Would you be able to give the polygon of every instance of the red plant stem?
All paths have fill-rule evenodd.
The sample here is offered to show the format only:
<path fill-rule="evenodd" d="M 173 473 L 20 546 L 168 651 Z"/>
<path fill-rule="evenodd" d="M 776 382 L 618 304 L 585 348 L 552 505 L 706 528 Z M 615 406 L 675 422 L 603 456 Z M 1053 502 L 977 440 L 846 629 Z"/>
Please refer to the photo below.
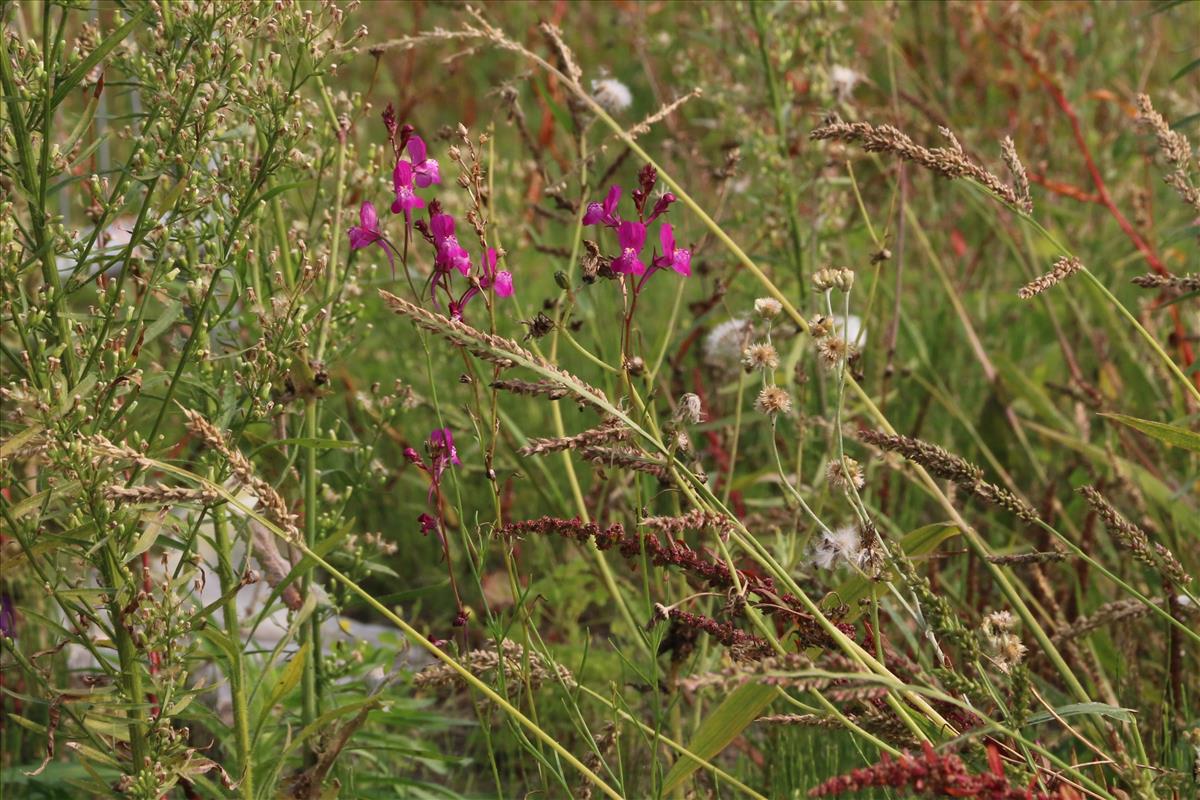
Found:
<path fill-rule="evenodd" d="M 1083 157 L 1096 191 L 1096 201 L 1106 208 L 1152 270 L 1160 275 L 1167 276 L 1171 274 L 1150 244 L 1143 238 L 1115 204 L 1087 144 L 1079 118 L 1064 91 L 1053 78 L 1043 70 L 1037 58 L 1030 52 L 997 31 L 993 28 L 1002 42 L 1018 53 L 1043 84 L 1056 104 L 1069 120 L 1075 141 Z M 1178 307 L 1170 306 L 1169 311 L 1174 327 L 1174 336 L 1185 368 L 1191 367 L 1195 359 Z M 1200 372 L 1191 376 L 1196 386 L 1200 387 Z"/>
<path fill-rule="evenodd" d="M 1101 199 L 1099 195 L 1089 193 L 1084 189 L 1075 185 L 1057 181 L 1042 174 L 1028 172 L 1030 182 L 1041 186 L 1050 192 L 1077 200 L 1081 202 L 1092 204 L 1101 204 Z"/>

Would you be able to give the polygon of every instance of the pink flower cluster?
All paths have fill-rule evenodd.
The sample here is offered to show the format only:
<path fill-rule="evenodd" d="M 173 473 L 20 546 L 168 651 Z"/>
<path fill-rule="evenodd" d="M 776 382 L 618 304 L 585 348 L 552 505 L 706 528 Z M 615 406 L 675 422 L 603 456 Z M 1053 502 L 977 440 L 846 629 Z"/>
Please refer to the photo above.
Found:
<path fill-rule="evenodd" d="M 403 214 L 406 244 L 415 227 L 432 246 L 434 251 L 433 270 L 429 283 L 430 298 L 437 306 L 440 292 L 446 296 L 451 316 L 459 320 L 468 301 L 486 290 L 501 298 L 513 295 L 513 277 L 510 272 L 497 269 L 498 253 L 492 248 L 486 248 L 480 256 L 478 270 L 473 267 L 470 253 L 459 242 L 455 234 L 455 220 L 451 215 L 443 213 L 436 200 L 425 201 L 416 192 L 441 182 L 439 161 L 429 157 L 426 145 L 411 126 L 397 126 L 393 109 L 389 104 L 383 116 L 396 156 L 392 177 L 394 199 L 390 207 L 393 214 Z M 395 274 L 395 256 L 400 252 L 384 234 L 375 206 L 371 201 L 364 201 L 360 208 L 360 223 L 347 231 L 351 251 L 377 244 L 384 250 Z M 468 280 L 468 286 L 456 297 L 450 280 L 455 270 Z M 428 208 L 429 222 L 413 222 L 413 211 Z"/>
<path fill-rule="evenodd" d="M 610 260 L 612 272 L 647 277 L 656 270 L 669 268 L 685 277 L 691 274 L 691 250 L 678 247 L 671 224 L 664 221 L 658 230 L 661 252 L 652 256 L 648 265 L 643 256 L 649 226 L 660 216 L 665 213 L 676 199 L 672 193 L 667 192 L 660 196 L 648 213 L 646 209 L 649 196 L 657 180 L 656 169 L 646 165 L 639 174 L 639 186 L 632 193 L 638 220 L 625 220 L 619 215 L 618 207 L 623 191 L 617 184 L 611 187 L 604 201 L 589 203 L 582 221 L 585 226 L 602 225 L 615 231 L 618 239 L 619 253 Z"/>

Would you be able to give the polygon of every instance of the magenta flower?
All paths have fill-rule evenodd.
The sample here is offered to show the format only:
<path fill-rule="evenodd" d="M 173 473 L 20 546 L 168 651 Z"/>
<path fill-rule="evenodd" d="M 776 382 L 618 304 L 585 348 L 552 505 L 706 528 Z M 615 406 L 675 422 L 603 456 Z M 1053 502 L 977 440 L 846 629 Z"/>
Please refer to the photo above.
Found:
<path fill-rule="evenodd" d="M 482 288 L 493 288 L 496 294 L 501 297 L 510 297 L 513 292 L 513 278 L 511 273 L 507 271 L 496 271 L 498 256 L 494 248 L 489 248 L 481 259 L 484 275 L 481 281 Z"/>
<path fill-rule="evenodd" d="M 407 141 L 407 146 L 411 159 L 411 166 L 416 186 L 424 189 L 432 184 L 440 184 L 440 170 L 438 162 L 434 159 L 428 158 L 425 144 L 419 136 L 414 135 Z"/>
<path fill-rule="evenodd" d="M 439 533 L 439 524 L 437 518 L 427 513 L 422 513 L 418 516 L 418 520 L 420 527 L 420 532 L 426 536 L 430 533 Z"/>
<path fill-rule="evenodd" d="M 435 269 L 446 273 L 451 269 L 456 269 L 465 276 L 469 274 L 471 268 L 470 257 L 466 249 L 461 246 L 455 235 L 455 220 L 448 214 L 434 213 L 430 221 L 430 230 L 436 250 L 434 265 Z"/>
<path fill-rule="evenodd" d="M 416 196 L 413 185 L 414 177 L 412 164 L 402 159 L 397 161 L 393 174 L 393 179 L 395 199 L 391 206 L 392 213 L 404 213 L 407 224 L 411 224 L 411 210 L 425 207 L 424 201 L 420 197 Z"/>
<path fill-rule="evenodd" d="M 434 429 L 429 436 L 428 447 L 432 463 L 432 474 L 439 479 L 444 470 L 451 465 L 461 465 L 450 428 Z"/>
<path fill-rule="evenodd" d="M 617 208 L 623 191 L 620 186 L 612 185 L 603 203 L 590 203 L 581 222 L 586 225 L 603 225 L 616 229 L 620 253 L 608 263 L 613 273 L 643 276 L 634 287 L 634 293 L 640 292 L 651 275 L 658 270 L 668 268 L 684 276 L 691 275 L 691 251 L 677 246 L 671 225 L 664 222 L 659 231 L 662 253 L 653 257 L 648 264 L 642 259 L 649 224 L 668 212 L 670 207 L 678 199 L 670 192 L 664 192 L 650 208 L 648 203 L 657 182 L 657 170 L 647 165 L 638 173 L 638 186 L 632 193 L 637 220 L 623 220 Z"/>
<path fill-rule="evenodd" d="M 620 186 L 613 184 L 602 204 L 594 202 L 589 204 L 582 221 L 582 225 L 593 225 L 601 223 L 609 227 L 615 228 L 622 222 L 617 212 L 617 206 L 621 198 L 622 190 Z"/>
<path fill-rule="evenodd" d="M 488 248 L 481 258 L 480 264 L 482 272 L 477 281 L 471 285 L 458 301 L 451 301 L 450 306 L 451 318 L 456 319 L 461 319 L 467 303 L 483 290 L 492 289 L 498 297 L 510 297 L 513 293 L 513 277 L 510 271 L 496 271 L 498 256 L 494 248 Z"/>
<path fill-rule="evenodd" d="M 621 250 L 621 254 L 613 260 L 611 267 L 614 272 L 638 275 L 642 275 L 646 269 L 646 265 L 641 259 L 640 254 L 644 246 L 647 232 L 645 225 L 637 222 L 622 221 L 617 229 L 618 239 Z"/>
<path fill-rule="evenodd" d="M 373 204 L 369 201 L 364 201 L 360 207 L 360 225 L 351 227 L 348 231 L 349 245 L 352 251 L 370 246 L 372 244 L 378 244 L 388 256 L 394 275 L 395 269 L 394 256 L 388 244 L 379 227 L 377 213 Z"/>
<path fill-rule="evenodd" d="M 668 223 L 664 223 L 660 228 L 660 241 L 663 251 L 662 255 L 653 261 L 655 267 L 669 267 L 681 275 L 690 276 L 691 272 L 690 264 L 691 254 L 689 250 L 676 247 L 672 226 Z"/>

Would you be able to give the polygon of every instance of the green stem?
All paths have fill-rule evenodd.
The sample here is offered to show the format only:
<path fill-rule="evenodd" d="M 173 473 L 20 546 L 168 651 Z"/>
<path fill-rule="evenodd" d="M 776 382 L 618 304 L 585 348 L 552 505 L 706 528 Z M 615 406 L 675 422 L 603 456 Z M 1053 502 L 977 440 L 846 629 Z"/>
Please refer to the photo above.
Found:
<path fill-rule="evenodd" d="M 254 798 L 254 767 L 249 726 L 249 712 L 246 694 L 246 680 L 236 599 L 236 589 L 241 583 L 232 565 L 232 548 L 224 509 L 219 507 L 212 510 L 213 525 L 218 558 L 218 572 L 222 596 L 227 598 L 222 606 L 226 634 L 235 645 L 230 654 L 231 668 L 229 675 L 235 736 L 239 752 L 238 765 L 240 769 L 239 788 L 241 796 L 247 800 Z"/>
<path fill-rule="evenodd" d="M 147 755 L 144 708 L 146 698 L 142 680 L 142 673 L 136 649 L 129 630 L 125 626 L 125 616 L 117 596 L 123 570 L 110 540 L 104 549 L 104 562 L 105 580 L 110 589 L 109 613 L 125 691 L 130 704 L 128 729 L 130 737 L 131 773 L 136 775 L 144 766 Z"/>

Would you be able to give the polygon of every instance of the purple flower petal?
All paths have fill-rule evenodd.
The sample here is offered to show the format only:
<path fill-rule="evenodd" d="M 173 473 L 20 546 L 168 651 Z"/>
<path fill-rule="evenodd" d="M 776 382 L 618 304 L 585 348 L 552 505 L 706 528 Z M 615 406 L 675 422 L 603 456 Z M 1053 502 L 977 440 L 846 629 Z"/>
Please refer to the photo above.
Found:
<path fill-rule="evenodd" d="M 348 231 L 349 244 L 352 251 L 366 247 L 375 242 L 380 236 L 373 231 L 366 230 L 357 226 L 353 226 Z"/>
<path fill-rule="evenodd" d="M 646 226 L 640 223 L 629 221 L 623 221 L 618 228 L 618 240 L 621 247 L 621 254 L 612 262 L 612 269 L 618 273 L 640 275 L 645 272 L 646 267 L 639 255 L 644 246 L 646 235 Z"/>
<path fill-rule="evenodd" d="M 618 229 L 618 240 L 622 249 L 632 249 L 639 253 L 644 247 L 647 232 L 646 226 L 640 223 L 630 221 L 626 221 L 621 223 Z"/>
<path fill-rule="evenodd" d="M 496 274 L 494 282 L 495 293 L 500 297 L 510 297 L 513 293 L 513 275 L 508 271 L 501 271 Z"/>
<path fill-rule="evenodd" d="M 615 214 L 622 192 L 622 188 L 618 185 L 614 184 L 610 189 L 603 205 L 603 209 L 606 216 L 615 221 Z M 608 223 L 613 225 L 613 222 Z"/>
<path fill-rule="evenodd" d="M 421 137 L 414 135 L 409 138 L 407 145 L 407 149 L 414 165 L 425 161 L 427 154 L 426 145 Z"/>
<path fill-rule="evenodd" d="M 437 244 L 449 237 L 453 237 L 455 228 L 455 222 L 452 216 L 447 214 L 434 214 L 430 221 L 430 231 L 436 244 Z"/>
<path fill-rule="evenodd" d="M 647 222 L 652 222 L 659 216 L 667 211 L 671 203 L 675 202 L 677 198 L 670 192 L 666 192 L 657 201 Z"/>
<path fill-rule="evenodd" d="M 687 249 L 675 249 L 672 254 L 671 259 L 671 268 L 678 273 L 685 276 L 691 276 L 691 271 L 690 263 L 691 259 L 691 252 Z"/>
<path fill-rule="evenodd" d="M 394 189 L 398 194 L 402 186 L 412 188 L 412 165 L 407 161 L 402 159 L 397 161 L 393 173 L 393 179 Z"/>
<path fill-rule="evenodd" d="M 360 207 L 360 223 L 361 227 L 369 231 L 378 231 L 378 217 L 373 203 L 369 201 L 364 201 Z"/>
<path fill-rule="evenodd" d="M 668 223 L 664 223 L 660 228 L 660 241 L 664 255 L 669 257 L 671 253 L 675 250 L 675 241 L 672 226 Z"/>
<path fill-rule="evenodd" d="M 603 203 L 589 203 L 582 221 L 582 225 L 593 225 L 602 223 L 610 227 L 617 227 L 622 221 L 616 212 L 622 192 L 621 186 L 614 184 L 610 189 Z"/>
<path fill-rule="evenodd" d="M 425 161 L 418 163 L 414 166 L 415 177 L 414 180 L 417 186 L 423 188 L 427 187 L 432 184 L 440 184 L 440 168 L 438 162 L 433 159 L 426 159 Z"/>

